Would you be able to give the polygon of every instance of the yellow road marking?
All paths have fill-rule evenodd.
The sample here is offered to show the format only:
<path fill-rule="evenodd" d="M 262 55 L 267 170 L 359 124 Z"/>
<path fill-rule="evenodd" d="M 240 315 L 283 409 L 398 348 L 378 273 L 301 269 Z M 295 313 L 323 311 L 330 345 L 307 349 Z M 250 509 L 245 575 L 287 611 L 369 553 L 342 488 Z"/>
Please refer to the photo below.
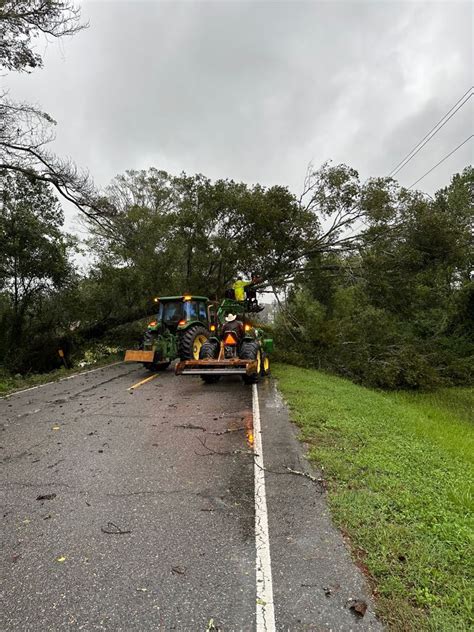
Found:
<path fill-rule="evenodd" d="M 128 390 L 136 389 L 137 388 L 143 384 L 159 376 L 157 375 L 159 374 L 154 374 L 144 379 L 128 388 Z"/>

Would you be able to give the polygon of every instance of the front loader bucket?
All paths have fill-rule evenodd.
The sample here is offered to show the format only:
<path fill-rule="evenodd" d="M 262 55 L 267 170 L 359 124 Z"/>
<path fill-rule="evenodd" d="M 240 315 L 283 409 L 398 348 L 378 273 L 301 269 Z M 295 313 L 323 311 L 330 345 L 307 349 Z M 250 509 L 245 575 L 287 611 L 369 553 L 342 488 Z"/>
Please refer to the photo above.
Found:
<path fill-rule="evenodd" d="M 219 360 L 215 359 L 189 360 L 180 362 L 176 365 L 175 372 L 176 375 L 217 375 L 221 376 L 226 375 L 251 375 L 257 372 L 257 360 L 246 360 L 234 358 Z"/>
<path fill-rule="evenodd" d="M 153 363 L 155 352 L 152 350 L 148 351 L 140 350 L 127 350 L 125 354 L 124 361 L 127 362 L 136 362 Z"/>

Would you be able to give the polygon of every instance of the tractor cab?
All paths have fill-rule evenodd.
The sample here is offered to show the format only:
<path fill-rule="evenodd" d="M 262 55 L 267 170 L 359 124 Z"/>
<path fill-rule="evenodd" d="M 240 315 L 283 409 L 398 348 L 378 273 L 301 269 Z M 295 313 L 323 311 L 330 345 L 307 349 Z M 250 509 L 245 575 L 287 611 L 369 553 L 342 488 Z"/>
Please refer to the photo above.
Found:
<path fill-rule="evenodd" d="M 155 299 L 155 302 L 159 303 L 157 317 L 148 325 L 148 329 L 154 330 L 158 327 L 161 326 L 175 333 L 180 329 L 187 327 L 190 323 L 197 322 L 207 325 L 209 320 L 208 309 L 208 300 L 206 297 L 185 295 L 176 297 L 163 297 Z"/>

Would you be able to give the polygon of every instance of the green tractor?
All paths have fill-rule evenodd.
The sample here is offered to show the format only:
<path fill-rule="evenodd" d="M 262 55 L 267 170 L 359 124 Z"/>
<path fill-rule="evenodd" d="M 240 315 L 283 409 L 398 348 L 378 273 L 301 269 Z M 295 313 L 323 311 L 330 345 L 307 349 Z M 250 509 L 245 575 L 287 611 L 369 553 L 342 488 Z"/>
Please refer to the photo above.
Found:
<path fill-rule="evenodd" d="M 174 359 L 178 358 L 183 361 L 194 359 L 199 359 L 202 346 L 209 339 L 211 323 L 216 321 L 215 307 L 207 297 L 188 295 L 183 296 L 161 297 L 154 299 L 158 306 L 157 317 L 149 323 L 139 349 L 127 350 L 124 358 L 126 362 L 141 362 L 149 371 L 161 371 L 166 369 Z"/>
<path fill-rule="evenodd" d="M 210 336 L 201 346 L 198 358 L 181 359 L 175 370 L 176 375 L 199 375 L 205 383 L 215 383 L 224 375 L 240 375 L 246 384 L 253 384 L 258 382 L 260 378 L 269 374 L 270 370 L 269 354 L 273 349 L 273 340 L 265 336 L 263 330 L 252 325 L 249 321 L 246 312 L 250 308 L 245 302 L 241 302 L 230 299 L 224 299 L 216 308 L 216 319 L 210 326 Z"/>

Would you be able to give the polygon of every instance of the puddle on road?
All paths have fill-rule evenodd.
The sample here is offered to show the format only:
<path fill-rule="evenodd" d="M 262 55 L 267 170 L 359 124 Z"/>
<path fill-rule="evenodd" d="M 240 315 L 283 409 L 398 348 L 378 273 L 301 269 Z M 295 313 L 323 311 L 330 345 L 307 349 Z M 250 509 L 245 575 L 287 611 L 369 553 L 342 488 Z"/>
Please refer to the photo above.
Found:
<path fill-rule="evenodd" d="M 260 399 L 260 404 L 268 409 L 272 409 L 281 410 L 286 408 L 285 403 L 281 394 L 278 389 L 275 381 L 274 380 L 269 383 L 270 393 L 268 393 L 268 389 L 259 392 L 261 396 Z"/>

